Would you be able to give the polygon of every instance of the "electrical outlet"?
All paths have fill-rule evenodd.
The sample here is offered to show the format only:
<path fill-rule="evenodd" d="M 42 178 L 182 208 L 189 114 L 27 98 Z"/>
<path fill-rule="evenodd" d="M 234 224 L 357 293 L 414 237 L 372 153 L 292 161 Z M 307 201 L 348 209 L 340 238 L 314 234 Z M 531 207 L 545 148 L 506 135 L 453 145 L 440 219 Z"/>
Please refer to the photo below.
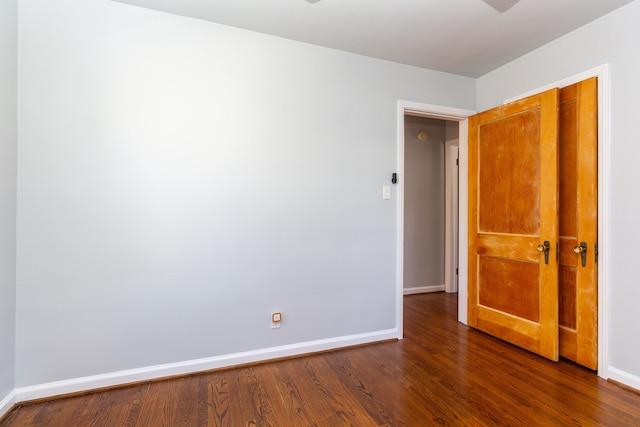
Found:
<path fill-rule="evenodd" d="M 271 314 L 271 328 L 273 329 L 277 329 L 281 327 L 282 318 L 282 314 L 279 312 L 275 312 Z"/>

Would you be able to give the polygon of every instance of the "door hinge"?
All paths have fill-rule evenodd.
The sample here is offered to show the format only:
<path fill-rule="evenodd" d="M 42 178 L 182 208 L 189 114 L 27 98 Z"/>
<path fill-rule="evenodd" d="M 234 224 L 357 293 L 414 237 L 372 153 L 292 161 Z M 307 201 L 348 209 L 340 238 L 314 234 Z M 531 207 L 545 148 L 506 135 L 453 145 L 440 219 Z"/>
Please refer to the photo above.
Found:
<path fill-rule="evenodd" d="M 460 165 L 459 164 L 459 158 L 457 158 L 456 161 L 456 166 Z"/>
<path fill-rule="evenodd" d="M 457 276 L 458 274 L 458 268 L 456 268 L 455 273 Z"/>

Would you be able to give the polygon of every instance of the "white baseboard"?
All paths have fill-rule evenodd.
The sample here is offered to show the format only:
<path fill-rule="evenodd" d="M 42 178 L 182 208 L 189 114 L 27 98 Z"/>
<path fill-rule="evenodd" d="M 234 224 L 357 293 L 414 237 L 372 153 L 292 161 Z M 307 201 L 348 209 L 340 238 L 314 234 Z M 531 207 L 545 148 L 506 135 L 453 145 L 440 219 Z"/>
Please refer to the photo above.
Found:
<path fill-rule="evenodd" d="M 630 374 L 626 372 L 609 366 L 608 371 L 608 378 L 616 381 L 620 383 L 633 388 L 640 391 L 640 377 Z"/>
<path fill-rule="evenodd" d="M 1 418 L 7 413 L 11 410 L 17 401 L 16 398 L 16 394 L 15 390 L 10 393 L 5 398 L 0 401 L 0 418 Z"/>
<path fill-rule="evenodd" d="M 179 375 L 189 374 L 198 372 L 292 356 L 342 348 L 346 347 L 398 338 L 398 329 L 393 329 L 294 344 L 226 355 L 153 366 L 48 383 L 25 387 L 16 388 L 11 405 L 16 402 L 21 402 L 79 392 Z"/>
<path fill-rule="evenodd" d="M 408 295 L 422 293 L 436 292 L 440 292 L 445 290 L 445 286 L 444 284 L 442 285 L 427 286 L 415 287 L 405 287 L 403 290 L 403 295 Z"/>

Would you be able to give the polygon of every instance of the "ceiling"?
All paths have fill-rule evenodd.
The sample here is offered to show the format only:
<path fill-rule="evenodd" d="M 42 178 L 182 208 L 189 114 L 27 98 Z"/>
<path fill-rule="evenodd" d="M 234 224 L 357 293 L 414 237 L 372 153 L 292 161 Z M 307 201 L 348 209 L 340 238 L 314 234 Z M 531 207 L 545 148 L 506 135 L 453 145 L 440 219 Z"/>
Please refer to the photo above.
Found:
<path fill-rule="evenodd" d="M 400 63 L 472 77 L 479 77 L 548 42 L 606 14 L 634 0 L 115 0 L 121 2 L 268 34 Z"/>

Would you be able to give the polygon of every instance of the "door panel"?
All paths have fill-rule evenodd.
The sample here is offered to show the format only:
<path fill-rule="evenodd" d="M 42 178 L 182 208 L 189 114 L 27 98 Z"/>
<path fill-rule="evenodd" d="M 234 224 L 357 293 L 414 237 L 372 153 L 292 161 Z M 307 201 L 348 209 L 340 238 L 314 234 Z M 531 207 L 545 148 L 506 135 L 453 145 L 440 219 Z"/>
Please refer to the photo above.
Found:
<path fill-rule="evenodd" d="M 478 301 L 480 305 L 535 322 L 539 322 L 539 283 L 540 279 L 538 265 L 534 263 L 488 256 L 478 257 L 479 278 Z M 518 283 L 517 287 L 511 284 Z"/>
<path fill-rule="evenodd" d="M 472 116 L 469 120 L 469 322 L 471 326 L 508 341 L 553 360 L 558 360 L 558 266 L 556 258 L 556 243 L 558 239 L 558 154 L 557 150 L 559 91 L 554 89 L 537 95 Z M 549 242 L 548 263 L 537 247 L 545 241 Z"/>
<path fill-rule="evenodd" d="M 560 137 L 559 141 L 560 171 L 560 258 L 559 293 L 560 355 L 592 369 L 597 369 L 597 268 L 595 252 L 597 245 L 597 81 L 595 77 L 561 89 L 560 94 Z M 583 268 L 581 255 L 575 253 L 574 249 L 581 241 L 587 244 L 586 263 Z"/>
<path fill-rule="evenodd" d="M 526 235 L 539 235 L 539 199 L 532 197 L 517 197 L 517 195 L 538 195 L 540 191 L 540 153 L 539 144 L 530 144 L 530 137 L 540 140 L 540 109 L 533 109 L 483 124 L 479 133 L 478 161 L 482 168 L 491 173 L 479 173 L 480 184 L 478 188 L 479 206 L 478 228 L 480 232 L 491 232 Z M 509 145 L 494 143 L 497 141 L 509 141 Z M 503 215 L 508 210 L 511 215 Z M 512 179 L 515 175 L 519 179 Z"/>

